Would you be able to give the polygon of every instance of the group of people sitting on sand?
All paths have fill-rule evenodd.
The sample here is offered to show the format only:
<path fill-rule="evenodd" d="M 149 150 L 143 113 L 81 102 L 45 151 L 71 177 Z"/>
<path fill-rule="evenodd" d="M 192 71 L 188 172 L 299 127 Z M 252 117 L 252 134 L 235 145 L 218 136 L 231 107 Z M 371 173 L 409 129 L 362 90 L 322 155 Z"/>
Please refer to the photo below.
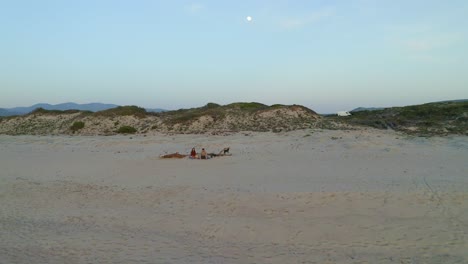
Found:
<path fill-rule="evenodd" d="M 207 153 L 205 149 L 203 147 L 199 155 L 193 147 L 189 155 L 179 154 L 179 152 L 163 155 L 159 157 L 164 159 L 169 158 L 183 158 L 189 156 L 190 159 L 209 159 L 213 157 L 222 156 L 231 156 L 230 152 L 229 154 L 230 147 L 226 147 L 217 154 L 215 153 Z"/>
<path fill-rule="evenodd" d="M 229 147 L 225 148 L 218 154 L 212 153 L 207 153 L 205 149 L 203 147 L 199 155 L 198 155 L 195 148 L 192 148 L 189 158 L 194 159 L 207 159 L 218 156 L 224 156 L 228 154 L 229 154 Z"/>
<path fill-rule="evenodd" d="M 198 156 L 196 151 L 195 148 L 192 148 L 190 155 L 190 158 L 193 159 L 207 159 L 208 157 L 207 158 L 207 153 L 205 149 L 203 147 L 202 150 L 199 156 Z"/>

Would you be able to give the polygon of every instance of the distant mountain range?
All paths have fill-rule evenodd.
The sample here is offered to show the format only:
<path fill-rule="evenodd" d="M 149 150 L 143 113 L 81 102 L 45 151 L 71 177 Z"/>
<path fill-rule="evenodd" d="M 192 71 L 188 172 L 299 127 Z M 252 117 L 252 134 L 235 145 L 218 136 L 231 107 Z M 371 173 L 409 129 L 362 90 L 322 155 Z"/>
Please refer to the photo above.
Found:
<path fill-rule="evenodd" d="M 68 110 L 72 110 L 90 111 L 95 112 L 109 109 L 114 108 L 120 106 L 113 104 L 93 103 L 85 104 L 78 104 L 70 102 L 69 103 L 65 103 L 53 105 L 49 104 L 43 103 L 36 104 L 28 107 L 2 108 L 0 108 L 0 116 L 4 116 L 23 115 L 29 113 L 38 108 L 42 108 L 48 110 L 62 110 L 60 111 Z M 148 112 L 162 112 L 167 110 L 156 108 L 149 108 L 145 110 Z"/>

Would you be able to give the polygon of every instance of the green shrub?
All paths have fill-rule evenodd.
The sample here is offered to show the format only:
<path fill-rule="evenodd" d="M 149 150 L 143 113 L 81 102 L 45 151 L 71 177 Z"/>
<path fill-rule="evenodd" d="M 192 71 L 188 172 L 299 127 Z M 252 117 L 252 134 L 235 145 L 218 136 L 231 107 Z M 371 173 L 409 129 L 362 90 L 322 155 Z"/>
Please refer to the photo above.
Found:
<path fill-rule="evenodd" d="M 208 104 L 203 107 L 203 108 L 208 109 L 212 108 L 216 108 L 220 107 L 220 105 L 215 103 L 207 103 Z"/>
<path fill-rule="evenodd" d="M 134 127 L 128 126 L 124 126 L 120 127 L 117 131 L 117 133 L 126 134 L 133 134 L 137 132 L 137 131 Z"/>
<path fill-rule="evenodd" d="M 81 121 L 76 121 L 78 122 L 74 122 L 70 128 L 73 132 L 75 132 L 83 128 L 84 128 L 85 124 L 85 123 Z"/>

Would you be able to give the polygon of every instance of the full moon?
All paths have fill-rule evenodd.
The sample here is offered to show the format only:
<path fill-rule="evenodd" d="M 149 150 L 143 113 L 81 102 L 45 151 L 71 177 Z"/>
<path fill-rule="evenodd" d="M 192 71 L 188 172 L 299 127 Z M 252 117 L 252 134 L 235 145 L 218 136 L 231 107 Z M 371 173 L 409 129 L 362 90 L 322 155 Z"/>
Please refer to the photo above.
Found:
<path fill-rule="evenodd" d="M 250 22 L 252 21 L 252 17 L 251 16 L 247 16 L 246 19 L 249 23 Z"/>

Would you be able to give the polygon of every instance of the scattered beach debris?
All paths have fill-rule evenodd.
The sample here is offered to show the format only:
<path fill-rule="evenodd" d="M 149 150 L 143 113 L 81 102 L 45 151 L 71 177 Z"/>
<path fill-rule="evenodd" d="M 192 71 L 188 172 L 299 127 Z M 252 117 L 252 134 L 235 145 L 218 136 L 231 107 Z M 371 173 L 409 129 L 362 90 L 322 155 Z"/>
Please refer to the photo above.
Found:
<path fill-rule="evenodd" d="M 175 158 L 179 159 L 187 157 L 189 155 L 179 154 L 177 151 L 176 153 L 168 154 L 160 156 L 160 158 L 166 159 L 170 159 Z"/>
<path fill-rule="evenodd" d="M 231 155 L 233 154 L 229 153 L 230 147 L 226 147 L 217 154 L 215 153 L 208 153 L 209 156 L 212 157 L 229 156 L 233 156 Z"/>

